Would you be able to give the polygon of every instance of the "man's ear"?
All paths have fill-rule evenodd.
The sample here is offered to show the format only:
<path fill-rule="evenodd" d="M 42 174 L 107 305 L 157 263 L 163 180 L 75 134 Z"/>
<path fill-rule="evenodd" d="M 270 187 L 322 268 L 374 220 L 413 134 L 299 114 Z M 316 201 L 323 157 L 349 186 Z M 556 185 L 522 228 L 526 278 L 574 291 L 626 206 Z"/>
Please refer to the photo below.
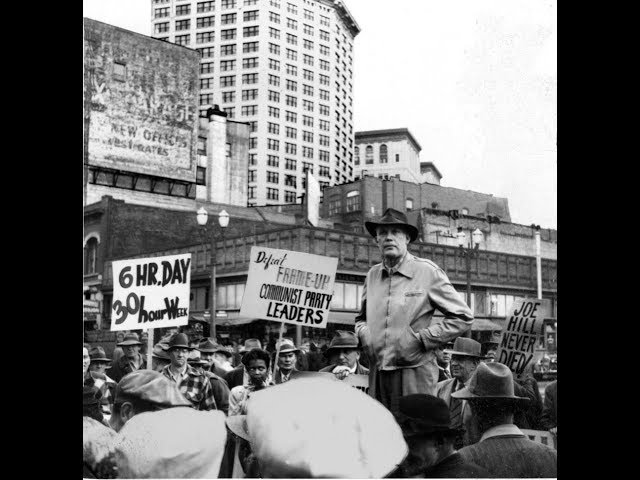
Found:
<path fill-rule="evenodd" d="M 135 415 L 134 411 L 133 406 L 130 402 L 124 402 L 121 406 L 120 410 L 120 414 L 123 425 L 125 423 Z"/>

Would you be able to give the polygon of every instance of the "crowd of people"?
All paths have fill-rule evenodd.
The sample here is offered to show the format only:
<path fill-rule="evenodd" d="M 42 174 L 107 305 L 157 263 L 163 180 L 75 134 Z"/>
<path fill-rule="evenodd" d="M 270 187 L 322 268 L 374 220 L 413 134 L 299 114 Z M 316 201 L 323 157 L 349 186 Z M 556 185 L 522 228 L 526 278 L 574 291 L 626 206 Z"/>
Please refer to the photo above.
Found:
<path fill-rule="evenodd" d="M 123 333 L 110 360 L 100 346 L 83 346 L 84 477 L 93 478 L 557 478 L 557 449 L 528 438 L 527 430 L 545 430 L 557 438 L 557 381 L 547 386 L 543 403 L 537 382 L 530 373 L 515 377 L 508 367 L 495 361 L 496 342 L 480 343 L 466 336 L 474 319 L 472 314 L 438 265 L 407 253 L 407 246 L 417 235 L 402 213 L 389 209 L 378 222 L 366 222 L 367 229 L 377 239 L 384 260 L 368 272 L 360 315 L 356 317 L 355 331 L 338 330 L 322 351 L 312 344 L 297 346 L 291 337 L 266 347 L 259 339 L 246 339 L 237 349 L 218 338 L 197 338 L 171 328 L 153 348 L 151 368 L 147 368 L 143 342 L 135 332 Z M 352 387 L 347 380 L 352 376 L 368 379 L 368 394 Z M 431 322 L 435 309 L 444 314 L 443 322 Z"/>

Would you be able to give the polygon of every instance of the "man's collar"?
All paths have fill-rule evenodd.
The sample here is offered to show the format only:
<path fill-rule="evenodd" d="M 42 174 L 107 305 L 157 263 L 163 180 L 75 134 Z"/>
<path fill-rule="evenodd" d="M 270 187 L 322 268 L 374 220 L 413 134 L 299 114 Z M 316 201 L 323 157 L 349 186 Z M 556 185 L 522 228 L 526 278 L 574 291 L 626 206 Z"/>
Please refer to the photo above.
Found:
<path fill-rule="evenodd" d="M 413 278 L 414 272 L 412 267 L 412 263 L 413 255 L 408 252 L 408 249 L 405 254 L 401 260 L 394 267 L 388 268 L 385 264 L 383 259 L 382 265 L 383 269 L 387 274 L 392 274 L 396 272 L 401 274 L 409 278 Z"/>
<path fill-rule="evenodd" d="M 485 440 L 492 437 L 501 436 L 513 435 L 520 436 L 524 436 L 523 432 L 514 424 L 503 424 L 501 425 L 495 426 L 484 432 L 480 440 L 481 441 Z"/>
<path fill-rule="evenodd" d="M 169 364 L 168 369 L 169 373 L 175 378 L 178 374 L 179 376 L 183 376 L 188 373 L 189 373 L 189 369 L 193 369 L 190 365 L 186 364 L 185 365 L 180 371 L 176 372 L 175 371 L 173 367 L 173 365 Z"/>

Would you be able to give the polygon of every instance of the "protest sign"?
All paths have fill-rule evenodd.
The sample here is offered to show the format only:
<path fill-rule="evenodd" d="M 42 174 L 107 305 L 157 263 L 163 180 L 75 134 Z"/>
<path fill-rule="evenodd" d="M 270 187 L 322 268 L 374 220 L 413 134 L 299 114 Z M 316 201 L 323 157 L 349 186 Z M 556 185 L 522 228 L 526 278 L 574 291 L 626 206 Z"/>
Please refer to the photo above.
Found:
<path fill-rule="evenodd" d="M 328 372 L 299 371 L 296 378 L 325 378 L 343 382 L 368 394 L 369 388 L 369 376 L 361 374 L 351 374 L 342 380 L 339 380 L 332 372 Z"/>
<path fill-rule="evenodd" d="M 495 361 L 503 364 L 509 367 L 513 373 L 519 376 L 532 367 L 531 362 L 533 358 L 536 346 L 544 332 L 544 319 L 549 316 L 550 308 L 550 303 L 548 299 L 518 299 L 511 305 L 505 328 L 503 330 L 498 349 L 496 353 Z"/>
<path fill-rule="evenodd" d="M 326 328 L 338 262 L 337 258 L 316 255 L 298 252 L 255 246 L 251 248 L 248 276 L 239 316 L 255 318 L 317 328 Z"/>
<path fill-rule="evenodd" d="M 111 331 L 159 328 L 180 326 L 188 323 L 190 297 L 190 274 L 191 254 L 113 261 L 113 269 L 114 289 L 113 293 Z"/>

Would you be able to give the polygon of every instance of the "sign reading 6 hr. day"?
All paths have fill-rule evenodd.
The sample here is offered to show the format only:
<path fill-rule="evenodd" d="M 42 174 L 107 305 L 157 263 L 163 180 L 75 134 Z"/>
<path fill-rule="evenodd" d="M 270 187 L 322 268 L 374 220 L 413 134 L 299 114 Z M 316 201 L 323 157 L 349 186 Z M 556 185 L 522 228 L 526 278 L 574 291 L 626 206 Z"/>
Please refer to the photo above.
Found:
<path fill-rule="evenodd" d="M 190 274 L 191 254 L 180 255 L 113 261 L 113 269 L 114 289 L 112 306 L 111 331 L 172 327 L 188 324 L 190 293 Z"/>

